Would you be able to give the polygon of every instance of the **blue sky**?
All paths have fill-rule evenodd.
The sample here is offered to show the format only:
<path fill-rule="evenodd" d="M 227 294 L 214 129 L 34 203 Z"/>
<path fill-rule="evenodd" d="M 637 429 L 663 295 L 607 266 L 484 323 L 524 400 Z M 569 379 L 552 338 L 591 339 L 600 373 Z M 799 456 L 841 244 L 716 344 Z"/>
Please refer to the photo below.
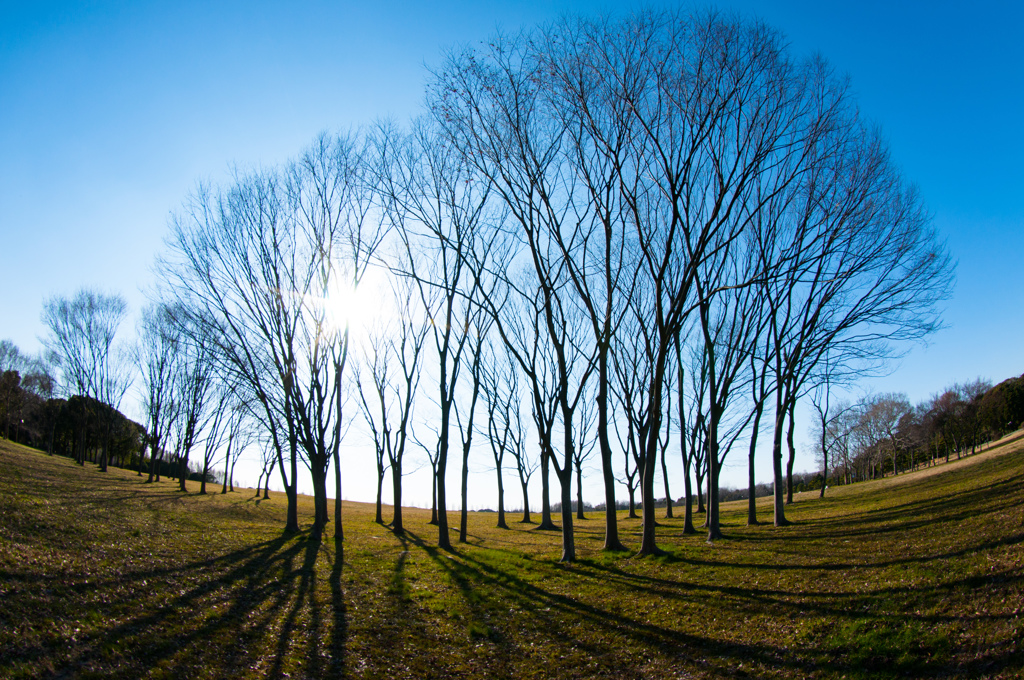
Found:
<path fill-rule="evenodd" d="M 153 258 L 161 248 L 168 217 L 198 180 L 224 180 L 232 165 L 275 164 L 295 154 L 320 130 L 348 129 L 387 115 L 404 120 L 419 109 L 428 65 L 437 62 L 445 45 L 483 41 L 496 30 L 548 22 L 563 13 L 622 13 L 635 4 L 606 2 L 165 2 L 0 2 L 0 334 L 28 352 L 39 351 L 41 301 L 52 294 L 69 294 L 84 285 L 122 293 L 137 310 L 150 283 Z M 915 183 L 958 264 L 957 291 L 945 310 L 946 329 L 912 351 L 889 377 L 863 384 L 862 389 L 903 391 L 918 402 L 951 383 L 981 376 L 997 381 L 1024 372 L 1024 288 L 1021 284 L 1024 220 L 1024 11 L 1017 2 L 784 2 L 732 0 L 716 7 L 763 19 L 786 34 L 795 56 L 821 52 L 839 73 L 849 74 L 862 112 L 882 129 L 898 167 Z M 742 467 L 727 471 L 742 484 Z"/>

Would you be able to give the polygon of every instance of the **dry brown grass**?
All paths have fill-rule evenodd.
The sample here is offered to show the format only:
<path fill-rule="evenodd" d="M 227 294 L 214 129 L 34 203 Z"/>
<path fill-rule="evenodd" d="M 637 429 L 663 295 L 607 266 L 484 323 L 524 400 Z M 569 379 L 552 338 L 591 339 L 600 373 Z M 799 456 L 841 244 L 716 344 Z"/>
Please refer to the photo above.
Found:
<path fill-rule="evenodd" d="M 794 527 L 745 526 L 745 502 L 727 504 L 722 516 L 727 539 L 708 546 L 702 536 L 682 536 L 680 519 L 660 520 L 659 539 L 669 556 L 647 560 L 600 552 L 604 526 L 598 517 L 577 524 L 578 564 L 560 565 L 560 535 L 517 524 L 507 531 L 495 529 L 493 513 L 470 513 L 470 542 L 449 553 L 435 549 L 436 533 L 425 510 L 406 509 L 407 536 L 401 537 L 374 523 L 372 505 L 345 503 L 345 550 L 283 534 L 283 495 L 259 502 L 247 491 L 203 496 L 179 493 L 172 481 L 149 486 L 133 473 L 112 469 L 107 474 L 0 441 L 0 677 L 313 677 L 534 677 L 538 678 L 817 677 L 1019 677 L 1024 670 L 1020 641 L 1024 633 L 1024 442 L 1018 441 L 951 465 L 829 491 L 825 500 L 804 494 L 788 511 Z M 622 519 L 623 539 L 631 546 L 639 545 L 639 521 Z M 309 518 L 312 502 L 304 498 L 300 517 Z"/>

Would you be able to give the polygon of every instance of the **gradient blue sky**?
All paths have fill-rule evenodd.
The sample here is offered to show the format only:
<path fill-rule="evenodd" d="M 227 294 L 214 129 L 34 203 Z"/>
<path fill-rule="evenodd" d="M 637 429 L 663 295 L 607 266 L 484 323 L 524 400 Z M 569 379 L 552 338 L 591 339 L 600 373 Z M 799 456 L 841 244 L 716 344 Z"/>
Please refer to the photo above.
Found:
<path fill-rule="evenodd" d="M 138 310 L 171 213 L 198 180 L 223 181 L 232 165 L 274 164 L 296 154 L 318 131 L 348 129 L 387 115 L 402 119 L 417 113 L 429 64 L 437 63 L 444 46 L 483 41 L 496 30 L 545 23 L 564 13 L 623 13 L 638 4 L 607 2 L 163 2 L 0 2 L 0 334 L 29 353 L 39 351 L 41 301 L 52 294 L 70 294 L 83 285 L 122 293 Z M 862 389 L 903 391 L 918 402 L 951 383 L 980 376 L 996 381 L 1024 372 L 1024 288 L 1021 284 L 1024 223 L 1024 4 L 1013 2 L 789 2 L 725 0 L 716 7 L 760 18 L 785 33 L 796 56 L 821 52 L 839 73 L 849 74 L 862 112 L 881 127 L 897 165 L 917 185 L 958 265 L 958 284 L 944 315 L 948 327 L 912 351 L 889 377 L 863 384 Z M 743 484 L 739 456 L 726 472 L 727 482 Z"/>

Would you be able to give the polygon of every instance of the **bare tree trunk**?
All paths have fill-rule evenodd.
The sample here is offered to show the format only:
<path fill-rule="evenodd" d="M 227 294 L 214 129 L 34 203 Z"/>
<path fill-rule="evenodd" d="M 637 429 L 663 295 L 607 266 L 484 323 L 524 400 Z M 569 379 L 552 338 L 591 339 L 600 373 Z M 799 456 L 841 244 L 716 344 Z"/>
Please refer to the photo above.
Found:
<path fill-rule="evenodd" d="M 608 551 L 622 551 L 626 548 L 621 542 L 618 530 L 615 491 L 615 481 L 612 464 L 612 450 L 608 430 L 608 363 L 607 352 L 599 358 L 598 391 L 597 399 L 598 407 L 598 440 L 601 457 L 605 503 L 605 538 L 603 550 Z"/>
<path fill-rule="evenodd" d="M 385 471 L 383 466 L 379 457 L 378 456 L 377 473 L 376 509 L 375 518 L 375 522 L 380 525 L 384 524 L 382 513 L 382 493 L 384 473 Z"/>
<path fill-rule="evenodd" d="M 792 475 L 795 459 L 794 432 L 795 418 L 794 419 L 795 403 L 795 399 L 789 404 L 788 415 L 788 426 L 786 439 L 789 453 L 786 469 L 787 493 L 786 504 L 792 504 L 793 500 L 793 484 Z"/>
<path fill-rule="evenodd" d="M 685 470 L 684 483 L 684 521 L 683 534 L 693 534 L 697 533 L 693 523 L 692 493 L 691 482 L 688 470 Z"/>
<path fill-rule="evenodd" d="M 344 536 L 342 520 L 342 483 L 340 465 L 340 457 L 337 444 L 336 442 L 333 451 L 333 458 L 335 478 L 335 484 L 334 521 L 334 538 L 336 546 L 344 540 Z"/>
<path fill-rule="evenodd" d="M 763 410 L 763 402 L 759 402 L 755 407 L 755 414 L 753 420 L 750 443 L 748 451 L 748 510 L 747 525 L 751 526 L 760 524 L 757 518 L 756 499 L 755 453 L 759 429 L 759 424 Z"/>
<path fill-rule="evenodd" d="M 785 481 L 782 463 L 783 459 L 782 442 L 786 414 L 784 406 L 782 385 L 776 391 L 775 421 L 773 431 L 773 497 L 774 525 L 777 527 L 791 524 L 785 517 L 785 496 L 784 489 Z"/>
<path fill-rule="evenodd" d="M 540 525 L 538 527 L 539 530 L 557 530 L 558 526 L 553 523 L 551 515 L 551 510 L 549 497 L 550 489 L 550 450 L 548 445 L 542 443 L 541 464 L 542 498 L 542 504 L 541 511 L 542 517 Z"/>
<path fill-rule="evenodd" d="M 498 518 L 497 527 L 503 529 L 508 529 L 508 526 L 506 522 L 504 500 L 504 490 L 500 464 L 497 469 L 498 495 L 498 506 L 497 510 L 498 514 Z"/>
<path fill-rule="evenodd" d="M 571 461 L 566 461 L 565 470 L 558 474 L 561 490 L 561 507 L 563 551 L 561 559 L 562 562 L 575 562 L 575 553 L 572 506 L 571 481 L 572 476 Z"/>
<path fill-rule="evenodd" d="M 462 459 L 461 482 L 461 503 L 459 541 L 461 543 L 466 543 L 468 539 L 468 463 L 469 447 L 468 442 L 463 446 Z"/>
<path fill-rule="evenodd" d="M 297 500 L 297 469 L 298 465 L 296 445 L 293 440 L 290 444 L 290 473 L 291 483 L 289 484 L 284 472 L 284 468 L 283 461 L 279 461 L 281 465 L 282 478 L 284 482 L 288 505 L 285 531 L 287 533 L 298 533 L 299 529 L 298 521 Z"/>
<path fill-rule="evenodd" d="M 395 534 L 400 535 L 404 533 L 402 506 L 401 459 L 399 458 L 392 462 L 392 476 L 393 498 L 393 514 L 392 529 Z"/>
<path fill-rule="evenodd" d="M 437 507 L 437 473 L 435 468 L 432 475 L 432 492 L 431 519 L 428 524 L 437 526 L 439 522 Z"/>
<path fill-rule="evenodd" d="M 586 519 L 584 511 L 582 488 L 582 470 L 581 465 L 576 465 L 577 489 L 576 514 L 576 518 L 580 520 L 584 520 Z"/>
<path fill-rule="evenodd" d="M 179 457 L 179 490 L 183 492 L 187 492 L 186 482 L 189 475 L 188 466 L 188 451 Z"/>
<path fill-rule="evenodd" d="M 718 438 L 718 425 L 721 415 L 718 407 L 711 405 L 711 416 L 709 420 L 708 453 L 709 470 L 708 489 L 708 505 L 707 522 L 708 534 L 707 539 L 709 543 L 715 540 L 723 538 L 720 527 L 719 516 L 719 482 L 720 468 Z"/>
<path fill-rule="evenodd" d="M 827 484 L 829 469 L 829 455 L 827 445 L 827 400 L 826 403 L 826 410 L 822 420 L 822 427 L 821 444 L 823 464 L 823 473 L 820 491 L 819 498 L 824 498 Z"/>
<path fill-rule="evenodd" d="M 270 468 L 265 478 L 264 483 L 264 487 L 263 499 L 270 499 L 269 492 L 269 481 L 271 477 L 273 470 L 276 465 L 276 460 L 271 463 Z"/>
<path fill-rule="evenodd" d="M 449 532 L 447 512 L 446 487 L 446 473 L 449 443 L 450 409 L 442 408 L 442 417 L 438 457 L 436 483 L 437 506 L 438 547 L 445 550 L 452 550 Z M 442 405 L 446 402 L 446 391 L 442 390 Z"/>
<path fill-rule="evenodd" d="M 325 525 L 324 516 L 326 512 L 326 481 L 323 476 L 315 470 L 312 475 L 312 480 L 314 496 L 314 521 L 309 540 L 318 541 L 322 540 Z"/>
<path fill-rule="evenodd" d="M 669 481 L 665 456 L 667 447 L 663 447 L 661 451 L 661 467 L 663 474 L 663 478 L 666 502 L 666 518 L 673 518 L 673 501 L 670 490 Z"/>
<path fill-rule="evenodd" d="M 690 473 L 692 452 L 687 450 L 686 418 L 684 393 L 685 383 L 685 372 L 682 362 L 682 355 L 677 334 L 676 344 L 678 405 L 680 448 L 684 474 L 684 521 L 683 534 L 695 534 L 696 530 L 693 525 L 692 490 Z"/>

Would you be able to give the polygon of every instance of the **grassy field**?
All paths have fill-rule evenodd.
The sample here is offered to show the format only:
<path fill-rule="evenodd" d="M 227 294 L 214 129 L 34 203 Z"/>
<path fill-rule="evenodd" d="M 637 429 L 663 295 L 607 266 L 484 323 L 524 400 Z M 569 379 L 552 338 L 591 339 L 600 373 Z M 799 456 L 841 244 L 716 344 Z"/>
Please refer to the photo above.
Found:
<path fill-rule="evenodd" d="M 437 550 L 427 511 L 407 510 L 404 539 L 375 524 L 371 505 L 345 504 L 345 550 L 283 534 L 283 495 L 257 502 L 249 491 L 203 496 L 179 493 L 173 482 L 147 485 L 133 473 L 112 469 L 107 473 L 0 441 L 0 677 L 239 678 L 422 678 L 1013 677 L 1024 677 L 1024 442 L 1015 440 L 959 463 L 835 490 L 824 501 L 805 493 L 789 509 L 793 527 L 745 526 L 745 504 L 728 504 L 722 515 L 727 539 L 708 546 L 702 536 L 681 536 L 681 520 L 661 520 L 660 543 L 670 554 L 650 560 L 600 552 L 604 524 L 598 515 L 577 524 L 578 564 L 559 565 L 560 536 L 521 525 L 498 531 L 493 513 L 471 513 L 470 542 L 451 553 Z M 638 521 L 622 519 L 623 541 L 639 546 Z M 300 516 L 309 518 L 312 501 L 304 499 Z"/>

